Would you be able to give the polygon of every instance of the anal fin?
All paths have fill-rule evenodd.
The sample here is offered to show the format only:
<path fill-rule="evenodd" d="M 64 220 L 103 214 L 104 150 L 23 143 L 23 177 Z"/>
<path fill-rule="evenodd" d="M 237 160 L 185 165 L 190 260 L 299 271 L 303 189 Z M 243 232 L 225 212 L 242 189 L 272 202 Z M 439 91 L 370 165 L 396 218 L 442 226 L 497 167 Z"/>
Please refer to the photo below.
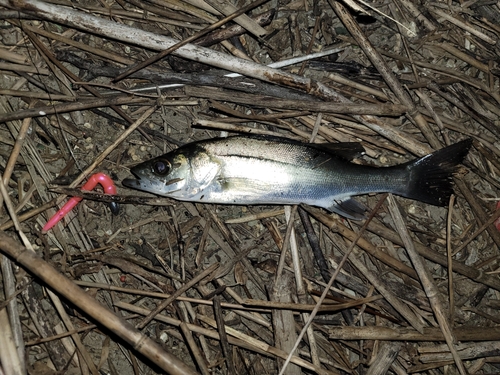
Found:
<path fill-rule="evenodd" d="M 347 218 L 355 220 L 360 220 L 366 218 L 365 213 L 367 209 L 364 205 L 355 200 L 351 198 L 347 198 L 339 200 L 335 200 L 333 204 L 328 208 L 329 210 Z"/>

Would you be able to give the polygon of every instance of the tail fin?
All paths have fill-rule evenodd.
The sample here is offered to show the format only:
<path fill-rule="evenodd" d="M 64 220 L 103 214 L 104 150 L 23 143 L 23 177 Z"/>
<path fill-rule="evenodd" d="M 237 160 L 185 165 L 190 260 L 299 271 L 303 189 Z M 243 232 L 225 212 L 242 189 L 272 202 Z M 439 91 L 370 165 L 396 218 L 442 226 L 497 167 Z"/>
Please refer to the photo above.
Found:
<path fill-rule="evenodd" d="M 407 191 L 400 194 L 406 197 L 417 200 L 437 206 L 445 206 L 448 202 L 450 197 L 453 192 L 453 183 L 452 176 L 457 167 L 463 160 L 467 154 L 472 144 L 472 139 L 467 139 L 432 153 L 428 155 L 402 165 L 407 171 L 409 176 L 408 187 Z"/>

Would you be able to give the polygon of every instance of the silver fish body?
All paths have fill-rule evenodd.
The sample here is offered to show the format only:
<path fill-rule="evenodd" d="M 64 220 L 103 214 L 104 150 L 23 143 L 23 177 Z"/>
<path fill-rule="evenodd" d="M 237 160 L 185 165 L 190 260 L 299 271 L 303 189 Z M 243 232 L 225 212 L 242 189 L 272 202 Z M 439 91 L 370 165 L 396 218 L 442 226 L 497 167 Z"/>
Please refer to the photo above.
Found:
<path fill-rule="evenodd" d="M 128 187 L 185 201 L 227 204 L 295 204 L 304 203 L 325 208 L 351 218 L 361 218 L 365 208 L 350 198 L 357 195 L 380 192 L 389 192 L 437 205 L 445 205 L 452 191 L 451 175 L 456 165 L 462 161 L 470 146 L 469 140 L 458 143 L 414 161 L 393 167 L 379 168 L 353 164 L 324 146 L 307 144 L 282 138 L 262 136 L 234 136 L 190 143 L 164 155 L 137 165 L 130 170 L 138 179 L 124 179 L 123 184 Z"/>

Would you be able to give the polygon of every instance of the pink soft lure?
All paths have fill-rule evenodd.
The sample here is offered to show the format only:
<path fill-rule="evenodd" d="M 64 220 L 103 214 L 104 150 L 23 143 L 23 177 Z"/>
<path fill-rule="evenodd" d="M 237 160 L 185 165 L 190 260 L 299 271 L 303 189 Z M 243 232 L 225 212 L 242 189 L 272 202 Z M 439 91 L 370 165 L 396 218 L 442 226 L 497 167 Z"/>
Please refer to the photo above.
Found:
<path fill-rule="evenodd" d="M 115 184 L 109 176 L 103 173 L 96 173 L 90 177 L 88 181 L 83 185 L 82 190 L 88 191 L 93 190 L 99 183 L 103 188 L 105 193 L 113 195 L 117 193 Z M 42 230 L 42 233 L 46 233 L 53 227 L 76 206 L 83 198 L 81 197 L 71 197 L 68 201 L 45 225 Z"/>

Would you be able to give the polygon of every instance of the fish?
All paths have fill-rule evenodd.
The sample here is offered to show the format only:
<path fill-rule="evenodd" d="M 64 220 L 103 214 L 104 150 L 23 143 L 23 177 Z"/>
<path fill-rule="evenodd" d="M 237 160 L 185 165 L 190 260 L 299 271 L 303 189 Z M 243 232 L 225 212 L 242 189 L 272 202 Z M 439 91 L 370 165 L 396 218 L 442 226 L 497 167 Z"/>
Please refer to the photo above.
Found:
<path fill-rule="evenodd" d="M 367 208 L 352 197 L 372 193 L 390 193 L 438 206 L 446 206 L 453 191 L 453 174 L 468 152 L 472 143 L 471 139 L 464 140 L 417 159 L 396 166 L 378 167 L 356 164 L 350 160 L 353 154 L 359 154 L 359 147 L 352 152 L 336 148 L 335 143 L 313 144 L 273 136 L 237 135 L 224 138 L 216 138 L 189 143 L 170 152 L 132 167 L 130 171 L 136 177 L 124 179 L 122 184 L 127 187 L 182 201 L 205 203 L 246 205 L 284 205 L 305 204 L 320 207 L 350 219 L 364 219 Z"/>

